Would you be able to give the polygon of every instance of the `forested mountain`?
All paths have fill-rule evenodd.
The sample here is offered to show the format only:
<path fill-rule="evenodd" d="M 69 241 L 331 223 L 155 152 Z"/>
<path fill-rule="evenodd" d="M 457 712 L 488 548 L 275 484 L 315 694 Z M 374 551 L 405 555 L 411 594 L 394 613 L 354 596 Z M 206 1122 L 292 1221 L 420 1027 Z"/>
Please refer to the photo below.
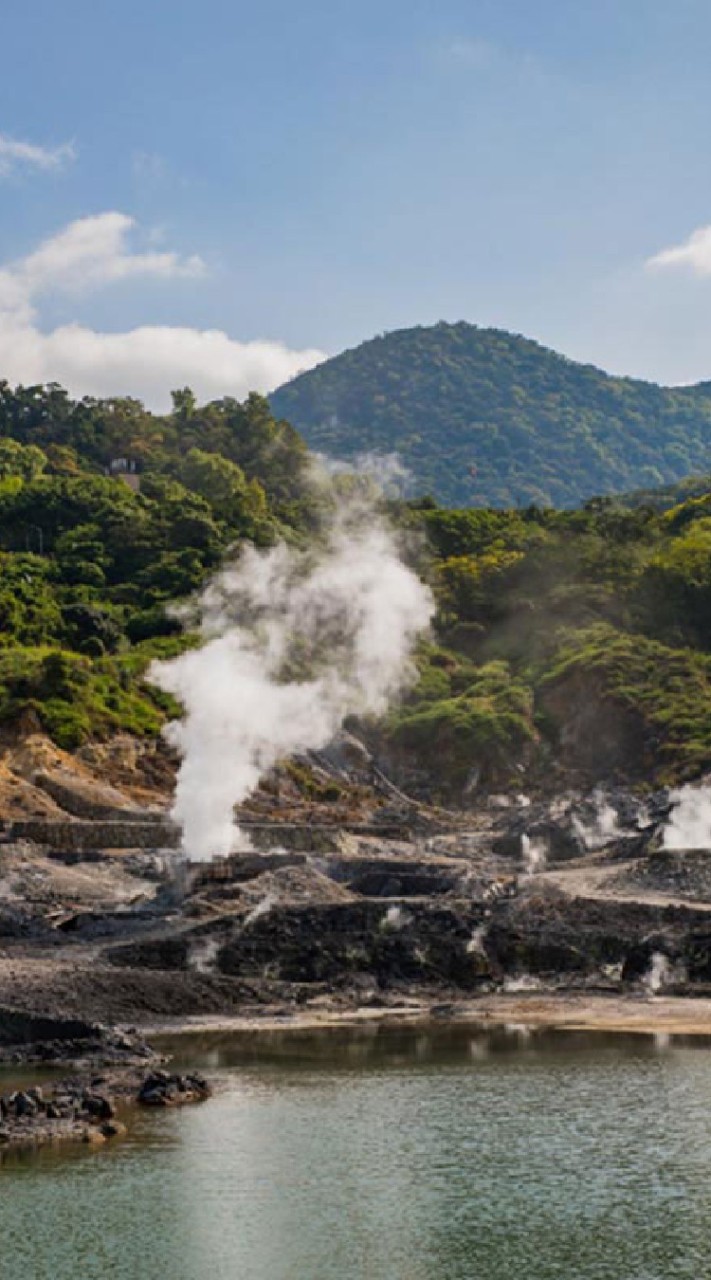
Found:
<path fill-rule="evenodd" d="M 271 398 L 272 409 L 295 425 L 312 448 L 343 458 L 367 451 L 397 452 L 413 477 L 415 492 L 432 494 L 437 500 L 452 505 L 524 506 L 531 504 L 571 507 L 592 496 L 653 488 L 711 469 L 711 384 L 669 389 L 641 381 L 610 376 L 592 366 L 577 364 L 521 336 L 462 323 L 440 324 L 388 333 L 331 359 L 280 388 Z"/>
<path fill-rule="evenodd" d="M 447 799 L 459 799 L 469 786 L 550 785 L 573 769 L 594 779 L 613 775 L 665 782 L 695 776 L 711 767 L 711 488 L 701 480 L 652 501 L 595 499 L 577 510 L 442 508 L 430 499 L 388 502 L 389 516 L 400 528 L 406 553 L 434 591 L 438 609 L 431 636 L 418 648 L 420 682 L 383 723 L 364 727 L 406 784 Z M 258 396 L 198 406 L 188 389 L 174 393 L 173 413 L 153 416 L 137 400 L 72 400 L 57 386 L 12 389 L 0 383 L 0 738 L 39 727 L 65 748 L 122 732 L 153 737 L 176 707 L 144 678 L 151 658 L 178 652 L 196 639 L 182 632 L 169 606 L 190 597 L 231 553 L 245 543 L 267 546 L 280 538 L 302 543 L 318 535 L 320 518 L 352 480 L 337 476 L 335 490 L 313 485 L 309 455 L 299 435 Z"/>

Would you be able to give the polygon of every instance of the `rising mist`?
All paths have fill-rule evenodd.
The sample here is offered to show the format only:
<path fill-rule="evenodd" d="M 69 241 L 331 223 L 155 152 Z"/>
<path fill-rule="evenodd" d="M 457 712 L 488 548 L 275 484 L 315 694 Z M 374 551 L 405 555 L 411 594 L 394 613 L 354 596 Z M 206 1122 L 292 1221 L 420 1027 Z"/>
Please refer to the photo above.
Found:
<path fill-rule="evenodd" d="M 184 853 L 194 860 L 207 860 L 229 852 L 241 843 L 233 812 L 279 759 L 291 753 L 325 746 L 349 714 L 380 715 L 415 676 L 412 652 L 417 636 L 427 628 L 435 608 L 430 591 L 403 561 L 393 532 L 374 510 L 354 504 L 342 511 L 317 549 L 297 550 L 282 543 L 264 552 L 250 546 L 206 588 L 198 603 L 203 645 L 170 661 L 153 663 L 148 677 L 183 704 L 184 718 L 169 725 L 165 735 L 182 757 L 172 815 L 181 828 Z"/>

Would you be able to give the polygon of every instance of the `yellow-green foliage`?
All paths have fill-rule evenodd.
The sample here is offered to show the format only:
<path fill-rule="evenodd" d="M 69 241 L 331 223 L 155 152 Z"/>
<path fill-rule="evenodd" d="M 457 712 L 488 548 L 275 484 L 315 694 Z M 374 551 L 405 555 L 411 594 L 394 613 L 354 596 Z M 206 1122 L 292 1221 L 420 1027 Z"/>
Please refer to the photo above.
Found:
<path fill-rule="evenodd" d="M 178 711 L 164 696 L 142 683 L 151 648 L 187 643 L 166 605 L 197 591 L 241 540 L 265 546 L 290 529 L 284 521 L 304 524 L 307 458 L 303 443 L 288 424 L 275 422 L 263 397 L 251 396 L 242 405 L 231 399 L 200 407 L 187 389 L 176 394 L 175 413 L 156 418 L 134 399 L 72 401 L 58 386 L 12 389 L 0 382 L 0 723 L 14 720 L 32 709 L 48 733 L 66 747 L 119 728 L 140 734 L 158 732 L 167 712 Z"/>
<path fill-rule="evenodd" d="M 668 541 L 651 560 L 652 567 L 674 576 L 680 581 L 694 587 L 707 587 L 711 581 L 711 517 L 706 516 L 696 520 L 682 533 Z"/>
<path fill-rule="evenodd" d="M 73 401 L 57 387 L 12 390 L 0 382 L 0 723 L 12 722 L 31 708 L 54 739 L 67 746 L 117 730 L 153 734 L 177 708 L 143 678 L 151 657 L 175 652 L 194 640 L 183 636 L 167 605 L 195 593 L 241 540 L 266 545 L 281 535 L 303 543 L 315 536 L 329 501 L 309 487 L 307 451 L 292 426 L 273 417 L 265 400 L 257 396 L 199 406 L 187 387 L 176 393 L 173 413 L 156 417 L 135 400 Z M 444 511 L 428 498 L 389 507 L 407 535 L 415 531 L 411 556 L 433 585 L 438 605 L 433 640 L 418 651 L 419 683 L 383 728 L 393 747 L 416 753 L 449 787 L 461 786 L 475 772 L 497 779 L 535 753 L 542 738 L 547 752 L 559 750 L 565 707 L 550 711 L 549 693 L 573 678 L 595 699 L 616 701 L 640 721 L 654 769 L 665 776 L 689 776 L 711 767 L 711 493 L 696 489 L 691 497 L 665 512 L 660 505 L 593 500 L 578 510 L 468 508 Z M 141 492 L 105 472 L 120 459 L 129 460 Z M 477 430 L 494 469 L 505 435 Z M 312 668 L 317 655 L 296 650 L 291 674 Z M 566 434 L 557 439 L 558 461 L 573 458 Z M 611 443 L 616 433 L 600 409 L 596 423 Z M 495 358 L 508 362 L 513 350 L 496 340 Z M 615 383 L 619 409 L 632 389 Z M 442 341 L 468 342 L 468 334 L 447 332 Z M 636 441 L 650 454 L 643 422 Z M 541 452 L 536 465 L 545 470 L 550 460 Z M 356 481 L 342 479 L 342 494 Z"/>
<path fill-rule="evenodd" d="M 520 551 L 507 550 L 499 546 L 495 546 L 477 555 L 464 555 L 449 557 L 437 565 L 435 585 L 443 614 L 455 620 L 470 621 L 485 621 L 489 602 L 494 594 L 501 590 L 507 572 L 523 559 L 524 553 Z"/>
<path fill-rule="evenodd" d="M 577 674 L 587 680 L 590 693 L 602 703 L 609 699 L 631 712 L 639 719 L 644 742 L 651 760 L 660 768 L 660 779 L 670 781 L 693 776 L 708 767 L 711 757 L 711 656 L 688 649 L 674 649 L 642 635 L 623 633 L 600 624 L 586 632 L 577 632 L 563 642 L 554 665 L 541 681 L 541 691 L 568 683 L 570 677 Z"/>
<path fill-rule="evenodd" d="M 566 719 L 566 699 L 550 700 L 550 690 L 568 688 L 573 675 L 592 703 L 612 701 L 638 719 L 651 778 L 690 776 L 711 766 L 711 496 L 702 494 L 664 514 L 597 501 L 577 512 L 441 512 L 431 506 L 412 504 L 428 534 L 433 558 L 428 570 L 439 604 L 436 627 L 441 646 L 422 650 L 419 683 L 388 727 L 394 740 L 426 755 L 433 769 L 464 779 L 467 766 L 498 770 L 532 749 L 534 724 L 555 750 Z M 575 758 L 567 751 L 562 762 L 574 766 Z M 631 773 L 641 763 L 630 760 Z"/>
<path fill-rule="evenodd" d="M 424 665 L 420 681 L 408 703 L 388 718 L 385 731 L 387 740 L 397 749 L 416 752 L 427 763 L 446 788 L 459 789 L 473 771 L 491 779 L 511 772 L 526 746 L 536 738 L 533 722 L 533 698 L 531 690 L 511 673 L 506 663 L 497 661 L 479 666 L 450 660 L 449 667 L 437 662 L 437 653 L 431 650 Z"/>
<path fill-rule="evenodd" d="M 29 710 L 34 711 L 44 730 L 61 746 L 71 750 L 90 737 L 105 737 L 119 730 L 141 735 L 156 735 L 165 721 L 168 707 L 142 679 L 136 680 L 115 658 L 92 659 L 60 649 L 43 647 L 29 648 L 14 647 L 0 651 L 0 721 L 12 723 Z M 149 657 L 143 655 L 143 669 Z"/>
<path fill-rule="evenodd" d="M 316 778 L 310 768 L 295 761 L 288 761 L 285 766 L 287 772 L 301 794 L 309 801 L 331 803 L 344 799 L 345 788 L 335 780 L 322 781 Z"/>

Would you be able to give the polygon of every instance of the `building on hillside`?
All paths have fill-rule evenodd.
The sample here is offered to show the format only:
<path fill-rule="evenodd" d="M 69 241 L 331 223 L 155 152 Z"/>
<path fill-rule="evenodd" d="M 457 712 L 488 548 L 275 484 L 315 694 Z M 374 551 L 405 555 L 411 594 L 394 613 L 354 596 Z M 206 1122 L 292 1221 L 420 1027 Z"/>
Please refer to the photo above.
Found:
<path fill-rule="evenodd" d="M 126 457 L 118 457 L 111 460 L 107 469 L 107 474 L 113 477 L 122 479 L 132 490 L 136 492 L 140 491 L 140 474 L 137 461 L 135 459 Z"/>

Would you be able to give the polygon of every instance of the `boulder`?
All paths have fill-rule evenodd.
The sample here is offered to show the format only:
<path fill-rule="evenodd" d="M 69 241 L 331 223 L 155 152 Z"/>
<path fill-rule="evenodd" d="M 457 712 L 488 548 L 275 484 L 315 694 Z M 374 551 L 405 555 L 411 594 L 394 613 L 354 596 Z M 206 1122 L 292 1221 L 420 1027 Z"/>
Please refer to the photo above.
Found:
<path fill-rule="evenodd" d="M 110 1120 L 114 1118 L 116 1113 L 116 1109 L 111 1099 L 104 1095 L 99 1094 L 85 1093 L 82 1099 L 82 1106 L 84 1111 L 99 1120 Z"/>
<path fill-rule="evenodd" d="M 126 1126 L 117 1120 L 113 1119 L 105 1122 L 100 1126 L 100 1130 L 103 1136 L 108 1139 L 125 1136 L 127 1132 Z"/>

